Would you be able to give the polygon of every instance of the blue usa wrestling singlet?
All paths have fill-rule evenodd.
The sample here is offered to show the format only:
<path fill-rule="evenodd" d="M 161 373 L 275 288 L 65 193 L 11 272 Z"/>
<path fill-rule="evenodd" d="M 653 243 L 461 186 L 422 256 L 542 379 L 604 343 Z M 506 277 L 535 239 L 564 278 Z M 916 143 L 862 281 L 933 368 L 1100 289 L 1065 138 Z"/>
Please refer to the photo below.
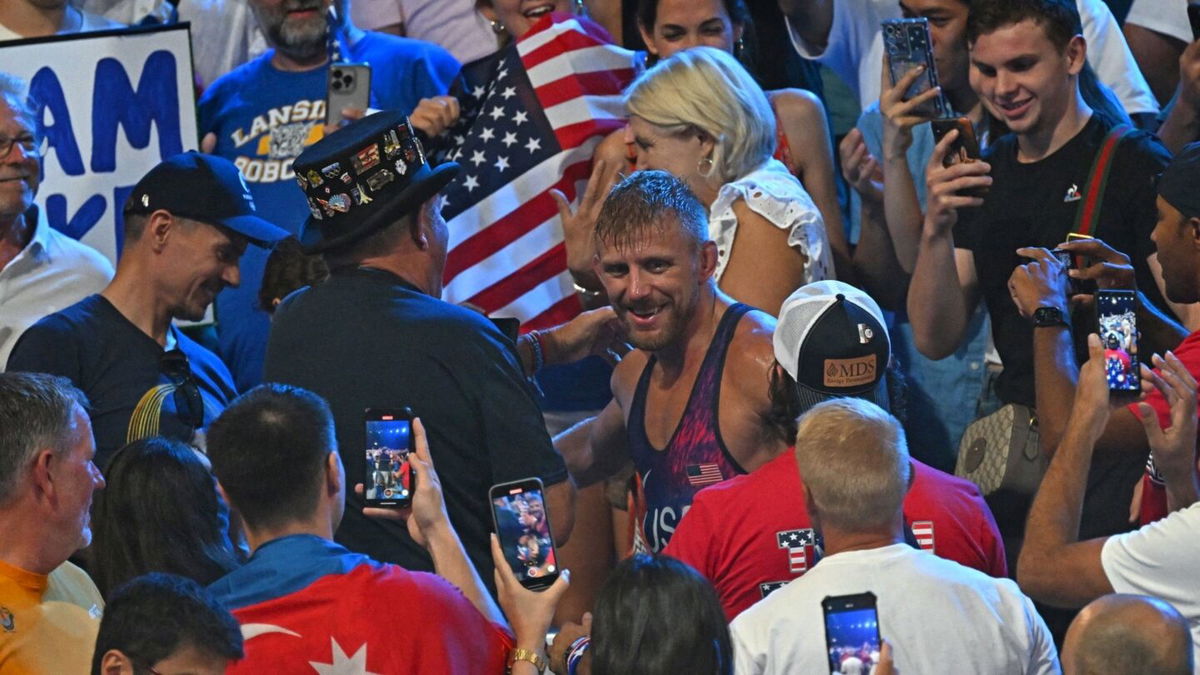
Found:
<path fill-rule="evenodd" d="M 745 472 L 728 452 L 718 431 L 720 388 L 726 352 L 739 321 L 752 307 L 739 303 L 729 307 L 721 319 L 699 370 L 684 412 L 666 447 L 660 450 L 652 446 L 645 431 L 646 397 L 651 375 L 657 361 L 652 354 L 640 377 L 631 405 L 627 430 L 630 454 L 636 469 L 634 502 L 638 511 L 630 514 L 636 524 L 634 548 L 658 552 L 665 547 L 696 492 L 704 487 Z"/>

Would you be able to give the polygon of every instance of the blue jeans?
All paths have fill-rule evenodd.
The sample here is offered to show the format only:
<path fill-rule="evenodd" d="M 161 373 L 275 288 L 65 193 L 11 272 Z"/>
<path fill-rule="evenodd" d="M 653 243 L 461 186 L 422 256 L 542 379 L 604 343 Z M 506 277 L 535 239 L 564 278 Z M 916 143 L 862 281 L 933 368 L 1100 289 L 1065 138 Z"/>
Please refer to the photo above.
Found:
<path fill-rule="evenodd" d="M 893 352 L 906 376 L 907 392 L 907 419 L 905 425 L 910 453 L 919 460 L 944 471 L 953 472 L 959 442 L 966 427 L 977 418 L 988 389 L 985 385 L 988 373 L 984 359 L 990 325 L 986 308 L 980 303 L 970 319 L 963 341 L 954 353 L 941 360 L 930 360 L 916 349 L 911 324 L 903 313 L 891 314 L 889 330 Z"/>

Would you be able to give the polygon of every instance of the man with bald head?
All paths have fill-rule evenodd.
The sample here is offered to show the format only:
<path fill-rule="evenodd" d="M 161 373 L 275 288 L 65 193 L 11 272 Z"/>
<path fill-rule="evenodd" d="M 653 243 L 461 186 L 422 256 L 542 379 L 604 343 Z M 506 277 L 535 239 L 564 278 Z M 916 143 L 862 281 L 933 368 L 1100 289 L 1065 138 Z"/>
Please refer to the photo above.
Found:
<path fill-rule="evenodd" d="M 1073 621 L 1065 637 L 1062 655 L 1062 664 L 1065 675 L 1088 675 L 1138 673 L 1155 673 L 1159 675 L 1191 675 L 1194 667 L 1192 640 L 1186 619 L 1171 604 L 1159 599 L 1135 594 L 1109 594 L 1101 597 L 1087 605 Z"/>

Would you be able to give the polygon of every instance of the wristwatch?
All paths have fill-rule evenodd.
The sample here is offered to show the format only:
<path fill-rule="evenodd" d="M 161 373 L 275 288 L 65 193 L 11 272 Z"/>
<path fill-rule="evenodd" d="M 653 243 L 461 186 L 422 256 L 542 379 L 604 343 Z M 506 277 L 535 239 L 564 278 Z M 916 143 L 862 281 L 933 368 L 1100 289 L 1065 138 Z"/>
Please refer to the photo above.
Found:
<path fill-rule="evenodd" d="M 1063 326 L 1069 326 L 1061 309 L 1051 306 L 1041 306 L 1034 311 L 1032 318 L 1034 327 Z"/>
<path fill-rule="evenodd" d="M 516 647 L 509 651 L 507 662 L 507 668 L 506 672 L 510 673 L 515 663 L 519 661 L 525 661 L 530 663 L 540 672 L 544 672 L 548 665 L 546 659 L 542 655 L 537 652 L 520 647 Z"/>

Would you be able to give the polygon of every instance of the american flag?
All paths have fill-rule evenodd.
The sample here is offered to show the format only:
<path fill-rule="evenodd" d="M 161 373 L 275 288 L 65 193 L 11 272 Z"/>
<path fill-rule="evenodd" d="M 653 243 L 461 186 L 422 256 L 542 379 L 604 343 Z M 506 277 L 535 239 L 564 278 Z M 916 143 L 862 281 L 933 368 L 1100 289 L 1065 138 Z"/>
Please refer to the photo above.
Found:
<path fill-rule="evenodd" d="M 770 594 L 786 585 L 789 581 L 772 581 L 770 582 L 763 582 L 759 584 L 760 596 L 765 598 Z"/>
<path fill-rule="evenodd" d="M 808 567 L 808 547 L 815 545 L 816 541 L 815 533 L 812 528 L 783 531 L 776 533 L 778 547 L 788 551 L 789 561 L 789 572 L 797 575 L 805 573 Z"/>
<path fill-rule="evenodd" d="M 495 315 L 521 318 L 525 330 L 551 326 L 573 317 L 580 309 L 566 265 L 561 219 L 549 191 L 556 187 L 572 200 L 591 172 L 591 156 L 596 145 L 608 134 L 625 125 L 621 93 L 636 74 L 634 53 L 612 45 L 605 31 L 584 18 L 557 13 L 541 20 L 521 39 L 490 58 L 464 67 L 459 95 L 463 116 L 451 132 L 454 146 L 445 154 L 463 167 L 458 177 L 446 188 L 443 212 L 450 234 L 443 299 L 455 303 L 469 302 Z"/>
<path fill-rule="evenodd" d="M 933 551 L 935 546 L 934 531 L 934 525 L 932 521 L 915 521 L 911 523 L 911 530 L 919 547 L 924 550 Z"/>
<path fill-rule="evenodd" d="M 694 486 L 700 486 L 712 484 L 722 481 L 724 478 L 719 467 L 716 463 L 703 463 L 686 466 L 686 472 L 689 483 Z"/>

